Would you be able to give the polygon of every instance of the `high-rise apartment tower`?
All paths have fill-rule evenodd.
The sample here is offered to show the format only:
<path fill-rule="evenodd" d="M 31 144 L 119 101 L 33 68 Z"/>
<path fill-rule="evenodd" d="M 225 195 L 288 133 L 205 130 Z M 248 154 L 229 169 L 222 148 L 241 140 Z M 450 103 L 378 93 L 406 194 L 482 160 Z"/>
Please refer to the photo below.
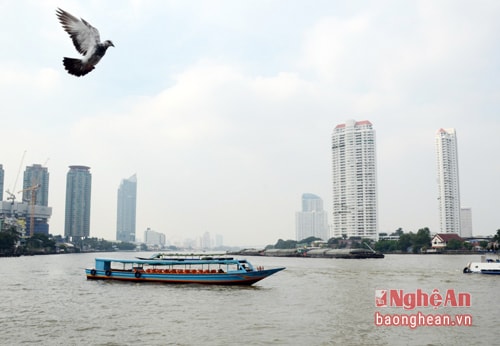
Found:
<path fill-rule="evenodd" d="M 369 239 L 378 240 L 377 203 L 376 151 L 375 132 L 370 122 L 349 120 L 344 124 L 339 124 L 334 128 L 332 136 L 332 167 L 333 189 L 333 216 L 332 229 L 334 237 L 350 237 L 355 236 Z"/>
<path fill-rule="evenodd" d="M 438 190 L 439 213 L 440 229 L 440 233 L 455 233 L 461 236 L 460 225 L 460 200 L 459 177 L 457 142 L 457 138 L 455 129 L 439 129 L 436 134 L 435 140 L 436 144 L 437 160 Z"/>

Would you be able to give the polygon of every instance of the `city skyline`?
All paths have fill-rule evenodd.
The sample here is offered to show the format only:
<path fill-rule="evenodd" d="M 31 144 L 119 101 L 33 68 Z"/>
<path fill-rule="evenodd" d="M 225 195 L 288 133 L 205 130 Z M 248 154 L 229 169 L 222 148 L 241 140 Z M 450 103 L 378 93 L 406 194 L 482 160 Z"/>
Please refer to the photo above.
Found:
<path fill-rule="evenodd" d="M 115 2 L 33 1 L 20 0 L 3 3 L 0 34 L 7 49 L 0 52 L 0 88 L 3 116 L 1 160 L 5 172 L 4 191 L 20 191 L 22 176 L 13 190 L 20 165 L 46 162 L 50 172 L 49 203 L 52 208 L 49 232 L 63 235 L 65 223 L 65 189 L 67 166 L 75 163 L 92 167 L 92 200 L 91 235 L 99 238 L 116 239 L 116 188 L 121 179 L 133 172 L 139 176 L 136 231 L 149 227 L 164 232 L 169 239 L 194 238 L 206 231 L 223 235 L 226 245 L 260 246 L 295 237 L 295 212 L 300 209 L 300 195 L 308 190 L 322 197 L 329 217 L 332 209 L 331 128 L 347 119 L 370 119 L 377 131 L 378 231 L 390 233 L 400 228 L 409 233 L 427 227 L 434 233 L 439 231 L 434 135 L 438 128 L 456 128 L 460 137 L 460 202 L 472 209 L 474 235 L 493 235 L 500 228 L 497 209 L 500 204 L 500 162 L 496 158 L 500 150 L 498 113 L 500 40 L 499 2 L 486 2 L 479 6 L 471 1 L 351 2 L 321 0 L 313 6 L 305 6 L 303 1 L 242 2 L 122 1 L 118 7 Z M 81 79 L 67 74 L 62 65 L 61 57 L 75 49 L 55 16 L 57 6 L 87 20 L 116 44 L 94 71 Z M 21 25 L 26 30 L 11 30 Z"/>
<path fill-rule="evenodd" d="M 303 193 L 301 201 L 302 208 L 301 212 L 296 212 L 295 223 L 295 230 L 296 240 L 304 239 L 310 236 L 315 236 L 324 239 L 321 235 L 313 232 L 306 234 L 299 230 L 301 223 L 306 223 L 307 228 L 316 223 L 311 218 L 305 218 L 307 222 L 300 221 L 299 215 L 303 212 L 312 212 L 321 211 L 321 219 L 324 215 L 326 220 L 317 223 L 319 225 L 326 224 L 327 234 L 329 234 L 329 227 L 328 218 L 323 209 L 323 201 L 319 196 L 309 193 Z M 122 179 L 118 192 L 118 211 L 121 197 L 127 197 L 129 203 L 132 199 L 135 210 L 137 181 L 136 173 L 127 179 Z M 48 168 L 38 164 L 33 164 L 30 166 L 25 166 L 23 186 L 31 185 L 27 181 L 34 181 L 31 176 L 35 176 L 37 180 L 42 180 L 48 187 Z M 467 229 L 466 233 L 461 232 L 463 237 L 472 237 L 472 219 L 471 208 L 461 208 L 460 219 L 460 227 Z M 50 218 L 51 208 L 46 208 L 42 210 L 36 209 L 36 212 L 41 222 L 38 224 L 36 232 L 48 234 L 48 226 L 47 222 Z M 178 238 L 174 240 L 165 238 L 164 244 L 175 242 L 177 246 L 197 247 L 206 248 L 203 240 L 204 236 L 198 236 L 199 241 L 197 246 L 195 240 L 188 238 L 182 239 Z M 453 133 L 453 151 L 456 155 L 456 142 L 455 129 L 450 129 L 446 130 L 440 129 L 435 136 L 436 150 L 442 149 L 442 145 L 440 137 L 444 133 L 448 139 Z M 27 228 L 29 228 L 29 222 L 28 218 L 29 208 L 19 201 L 19 207 L 15 208 L 20 212 L 26 214 Z M 338 126 L 335 128 L 343 128 L 350 122 L 355 125 L 372 125 L 369 121 L 357 122 L 352 120 Z M 85 166 L 70 166 L 69 176 L 80 170 L 84 171 L 90 168 Z M 132 242 L 136 240 L 134 235 L 134 240 L 118 239 L 118 231 L 116 239 L 119 241 Z M 222 244 L 222 235 L 216 233 L 216 238 L 220 239 L 220 244 Z M 3 182 L 3 177 L 0 173 L 0 186 Z M 119 213 L 117 213 L 117 231 L 118 227 Z M 161 234 L 166 237 L 165 233 L 153 231 L 156 233 Z M 149 227 L 143 232 L 152 231 Z M 43 200 L 48 200 L 48 196 L 44 196 Z M 24 189 L 18 193 L 25 193 Z M 24 203 L 29 204 L 29 201 L 25 200 Z M 431 233 L 444 233 L 440 231 Z M 203 235 L 210 234 L 206 231 Z M 2 171 L 4 166 L 0 164 Z M 93 237 L 89 230 L 89 236 Z M 454 161 L 459 161 L 455 157 Z"/>

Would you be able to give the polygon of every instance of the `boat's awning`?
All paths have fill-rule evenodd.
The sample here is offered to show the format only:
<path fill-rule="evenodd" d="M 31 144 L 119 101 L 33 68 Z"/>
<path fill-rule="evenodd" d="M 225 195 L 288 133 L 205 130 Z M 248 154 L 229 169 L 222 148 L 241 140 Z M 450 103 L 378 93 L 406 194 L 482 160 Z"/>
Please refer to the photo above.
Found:
<path fill-rule="evenodd" d="M 96 258 L 95 261 L 98 262 L 118 263 L 127 264 L 150 265 L 179 265 L 183 264 L 187 265 L 204 264 L 233 264 L 238 263 L 238 260 L 231 258 L 196 259 L 188 258 L 162 259 L 123 259 L 101 258 Z"/>

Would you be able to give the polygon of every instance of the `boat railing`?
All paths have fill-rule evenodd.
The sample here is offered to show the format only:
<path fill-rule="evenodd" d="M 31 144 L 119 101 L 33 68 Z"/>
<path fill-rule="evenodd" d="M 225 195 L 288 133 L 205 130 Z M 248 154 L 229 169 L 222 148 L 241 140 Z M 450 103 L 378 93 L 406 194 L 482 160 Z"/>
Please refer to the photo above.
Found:
<path fill-rule="evenodd" d="M 144 271 L 149 274 L 212 274 L 225 273 L 225 272 L 222 268 L 216 269 L 178 269 L 174 268 L 170 269 L 171 268 L 165 269 L 149 268 Z"/>
<path fill-rule="evenodd" d="M 257 271 L 263 271 L 265 267 L 261 266 L 250 267 L 247 262 L 247 265 L 242 265 L 239 267 L 233 267 L 221 265 L 216 268 L 191 267 L 187 268 L 175 268 L 175 266 L 165 267 L 156 266 L 150 267 L 135 266 L 127 268 L 120 268 L 114 267 L 107 269 L 114 272 L 135 272 L 151 274 L 218 274 L 236 272 L 244 271 L 248 272 Z"/>

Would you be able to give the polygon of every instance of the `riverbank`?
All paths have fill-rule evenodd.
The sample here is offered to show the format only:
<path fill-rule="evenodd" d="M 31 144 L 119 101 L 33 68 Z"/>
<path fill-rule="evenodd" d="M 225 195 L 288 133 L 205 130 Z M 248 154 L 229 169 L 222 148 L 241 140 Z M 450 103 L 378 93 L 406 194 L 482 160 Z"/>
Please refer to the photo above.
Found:
<path fill-rule="evenodd" d="M 263 250 L 249 249 L 227 253 L 231 255 L 250 256 L 283 257 L 294 257 L 317 258 L 337 258 L 352 259 L 375 258 L 384 258 L 384 254 L 372 250 L 359 248 L 349 249 L 314 248 L 298 248 L 296 249 L 267 249 Z"/>
<path fill-rule="evenodd" d="M 383 258 L 387 255 L 480 255 L 489 254 L 494 252 L 460 250 L 447 250 L 428 252 L 424 252 L 415 254 L 408 252 L 388 252 L 384 253 L 361 248 L 349 249 L 314 248 L 299 248 L 295 249 L 267 249 L 263 250 L 253 249 L 244 249 L 239 251 L 227 253 L 231 255 L 250 256 L 285 257 L 295 257 L 318 258 L 350 258 L 354 259 L 365 258 Z"/>

